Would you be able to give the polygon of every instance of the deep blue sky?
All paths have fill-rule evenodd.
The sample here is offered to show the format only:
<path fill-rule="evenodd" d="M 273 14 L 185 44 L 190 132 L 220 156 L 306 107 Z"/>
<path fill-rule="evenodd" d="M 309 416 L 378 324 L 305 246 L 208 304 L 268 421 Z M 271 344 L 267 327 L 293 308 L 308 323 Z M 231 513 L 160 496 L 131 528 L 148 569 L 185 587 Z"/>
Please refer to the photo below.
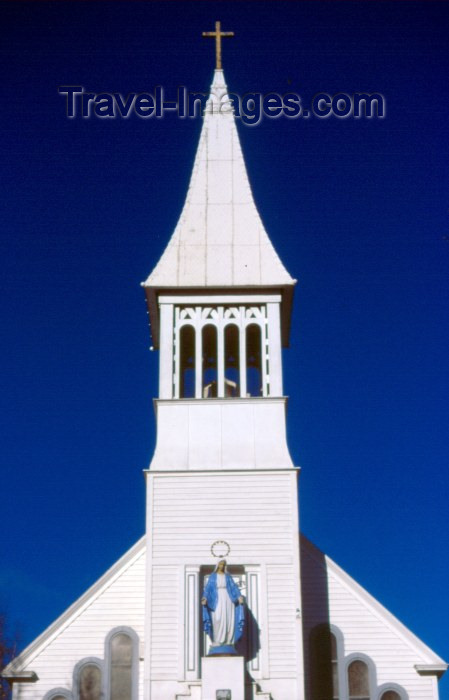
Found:
<path fill-rule="evenodd" d="M 438 653 L 449 658 L 448 577 L 448 419 L 449 177 L 448 142 L 449 6 L 443 2 L 162 2 L 2 3 L 1 7 L 3 193 L 1 207 L 3 421 L 1 606 L 21 629 L 23 644 L 30 642 L 144 533 L 144 470 L 149 464 L 154 444 L 153 398 L 157 387 L 157 354 L 148 352 L 150 341 L 141 282 L 151 271 L 171 235 L 184 200 L 201 125 L 200 120 L 156 119 L 67 120 L 58 85 L 77 84 L 96 92 L 152 92 L 157 84 L 173 95 L 178 85 L 206 91 L 213 72 L 213 43 L 200 37 L 218 19 L 237 35 L 224 43 L 224 66 L 229 88 L 236 92 L 297 92 L 307 101 L 317 92 L 381 91 L 388 103 L 385 120 L 264 119 L 257 128 L 238 125 L 255 199 L 272 241 L 292 275 L 298 279 L 290 347 L 285 353 L 285 388 L 289 397 L 288 438 L 294 461 L 301 466 L 301 529 Z M 441 698 L 449 699 L 449 680 L 441 681 Z"/>

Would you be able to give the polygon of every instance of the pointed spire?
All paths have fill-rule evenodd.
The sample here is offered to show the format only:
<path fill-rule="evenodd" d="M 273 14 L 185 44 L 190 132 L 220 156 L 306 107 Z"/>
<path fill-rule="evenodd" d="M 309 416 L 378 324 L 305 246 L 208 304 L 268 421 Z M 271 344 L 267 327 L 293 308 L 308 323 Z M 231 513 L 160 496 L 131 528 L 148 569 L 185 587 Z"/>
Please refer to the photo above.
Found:
<path fill-rule="evenodd" d="M 143 286 L 162 288 L 257 286 L 289 286 L 295 283 L 282 264 L 268 237 L 253 200 L 239 140 L 231 103 L 223 109 L 223 97 L 228 91 L 222 70 L 215 70 L 186 201 L 176 228 L 163 255 Z"/>

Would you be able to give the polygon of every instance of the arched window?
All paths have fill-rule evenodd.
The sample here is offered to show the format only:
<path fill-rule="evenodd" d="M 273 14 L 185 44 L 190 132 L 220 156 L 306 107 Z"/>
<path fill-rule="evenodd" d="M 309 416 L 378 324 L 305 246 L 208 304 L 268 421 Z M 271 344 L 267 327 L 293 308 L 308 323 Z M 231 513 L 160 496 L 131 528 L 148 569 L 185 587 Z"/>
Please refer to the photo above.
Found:
<path fill-rule="evenodd" d="M 381 696 L 380 700 L 402 700 L 400 694 L 394 690 L 388 690 L 384 692 L 383 692 Z"/>
<path fill-rule="evenodd" d="M 118 627 L 111 630 L 105 641 L 105 700 L 137 700 L 138 696 L 139 638 L 135 631 L 129 627 Z"/>
<path fill-rule="evenodd" d="M 240 367 L 239 356 L 239 327 L 233 324 L 230 324 L 225 327 L 224 334 L 225 360 L 225 387 L 224 385 L 225 396 L 232 397 L 239 396 Z"/>
<path fill-rule="evenodd" d="M 328 625 L 321 625 L 311 632 L 311 668 L 312 674 L 311 678 L 312 696 L 312 700 L 338 700 L 339 696 L 338 661 L 336 639 Z"/>
<path fill-rule="evenodd" d="M 195 330 L 193 326 L 189 325 L 183 325 L 180 331 L 180 398 L 191 398 L 195 397 Z"/>
<path fill-rule="evenodd" d="M 349 664 L 348 669 L 348 676 L 349 698 L 351 700 L 370 700 L 369 681 L 369 670 L 367 665 L 363 660 L 356 659 Z"/>
<path fill-rule="evenodd" d="M 253 324 L 246 327 L 246 344 L 247 376 L 247 394 L 251 396 L 261 396 L 263 392 L 262 389 L 262 375 L 261 352 L 261 329 L 259 325 Z"/>
<path fill-rule="evenodd" d="M 95 663 L 88 663 L 83 664 L 78 670 L 78 681 L 77 685 L 78 689 L 76 700 L 100 700 L 102 695 L 102 680 L 100 667 Z"/>
<path fill-rule="evenodd" d="M 68 690 L 64 688 L 55 688 L 50 691 L 44 696 L 44 700 L 72 700 L 72 693 Z"/>
<path fill-rule="evenodd" d="M 206 324 L 202 330 L 202 343 L 203 365 L 203 380 L 202 384 L 203 390 L 203 398 L 217 397 L 217 330 L 215 326 L 211 324 Z"/>
<path fill-rule="evenodd" d="M 109 700 L 132 700 L 132 672 L 133 650 L 133 643 L 129 635 L 122 632 L 114 635 L 110 641 L 110 652 L 111 656 L 110 667 L 110 693 Z"/>

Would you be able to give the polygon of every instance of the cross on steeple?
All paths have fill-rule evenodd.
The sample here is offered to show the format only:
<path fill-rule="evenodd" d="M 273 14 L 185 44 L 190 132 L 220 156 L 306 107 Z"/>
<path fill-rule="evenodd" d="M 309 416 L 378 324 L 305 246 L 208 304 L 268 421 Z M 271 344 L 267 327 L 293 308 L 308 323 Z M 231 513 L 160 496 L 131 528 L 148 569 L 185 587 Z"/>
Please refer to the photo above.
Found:
<path fill-rule="evenodd" d="M 215 32 L 203 32 L 202 36 L 206 38 L 214 37 L 216 41 L 216 70 L 222 70 L 221 53 L 221 37 L 233 37 L 235 32 L 221 32 L 221 22 L 216 20 L 215 25 Z"/>

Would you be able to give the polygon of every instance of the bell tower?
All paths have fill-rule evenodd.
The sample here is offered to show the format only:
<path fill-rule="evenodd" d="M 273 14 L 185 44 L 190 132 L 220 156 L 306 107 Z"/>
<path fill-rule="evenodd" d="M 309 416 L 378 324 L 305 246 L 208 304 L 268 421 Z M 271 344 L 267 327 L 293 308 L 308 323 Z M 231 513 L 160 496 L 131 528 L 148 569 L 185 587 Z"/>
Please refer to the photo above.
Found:
<path fill-rule="evenodd" d="M 302 653 L 297 486 L 298 470 L 294 467 L 287 447 L 285 424 L 286 403 L 282 381 L 282 347 L 288 344 L 290 312 L 295 281 L 286 271 L 268 237 L 253 200 L 223 71 L 220 67 L 215 70 L 188 192 L 178 224 L 158 264 L 143 285 L 148 305 L 154 345 L 159 351 L 159 397 L 155 400 L 157 435 L 156 451 L 147 472 L 147 595 L 145 648 L 145 699 L 202 697 L 202 660 L 207 651 L 200 620 L 200 595 L 204 579 L 218 557 L 224 555 L 247 603 L 247 634 L 239 653 L 245 657 L 247 697 L 278 700 L 303 699 L 303 657 Z"/>

